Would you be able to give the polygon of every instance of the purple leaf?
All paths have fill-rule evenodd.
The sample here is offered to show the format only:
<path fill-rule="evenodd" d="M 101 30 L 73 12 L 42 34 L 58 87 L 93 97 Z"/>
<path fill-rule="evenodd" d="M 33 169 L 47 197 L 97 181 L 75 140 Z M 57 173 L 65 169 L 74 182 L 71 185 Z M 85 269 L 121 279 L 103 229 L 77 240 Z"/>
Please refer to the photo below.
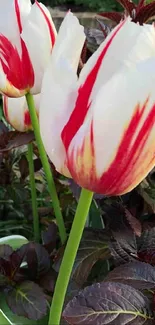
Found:
<path fill-rule="evenodd" d="M 155 288 L 155 268 L 150 265 L 149 264 L 137 261 L 138 262 L 127 263 L 116 268 L 108 274 L 108 275 L 105 280 L 105 281 L 112 282 L 117 282 L 127 284 L 137 289 L 148 289 Z"/>
<path fill-rule="evenodd" d="M 139 237 L 141 236 L 142 230 L 142 225 L 140 221 L 131 214 L 129 210 L 125 209 L 125 214 L 127 219 L 129 223 L 131 228 L 135 234 Z"/>
<path fill-rule="evenodd" d="M 15 276 L 18 271 L 23 260 L 23 256 L 19 255 L 17 251 L 15 253 L 9 245 L 0 245 L 0 273 L 6 277 L 8 277 L 8 280 L 14 280 Z"/>
<path fill-rule="evenodd" d="M 45 296 L 41 288 L 36 284 L 30 281 L 25 281 L 16 287 L 8 291 L 6 295 L 6 300 L 12 312 L 18 315 L 19 316 L 23 316 L 32 320 L 38 320 L 45 316 L 47 311 L 47 305 L 46 301 Z"/>
<path fill-rule="evenodd" d="M 148 249 L 141 251 L 138 252 L 138 256 L 139 260 L 150 264 L 151 265 L 155 266 L 155 249 L 148 248 Z"/>
<path fill-rule="evenodd" d="M 18 147 L 25 145 L 33 141 L 34 139 L 34 134 L 31 130 L 31 132 L 27 132 L 23 133 L 16 131 L 10 131 L 10 132 L 2 134 L 0 137 L 0 153 L 6 152 Z"/>
<path fill-rule="evenodd" d="M 13 250 L 11 246 L 4 244 L 5 245 L 0 245 L 0 258 L 2 258 L 6 260 L 10 260 L 10 257 L 13 252 Z"/>
<path fill-rule="evenodd" d="M 54 289 L 57 277 L 57 273 L 52 269 L 42 277 L 39 280 L 39 285 L 46 291 L 50 293 L 53 293 L 54 291 Z"/>
<path fill-rule="evenodd" d="M 54 249 L 55 247 L 56 249 L 56 242 L 58 233 L 58 229 L 57 225 L 53 222 L 52 223 L 48 225 L 48 229 L 46 231 L 42 232 L 42 239 L 44 246 L 49 253 L 51 253 Z"/>
<path fill-rule="evenodd" d="M 40 277 L 47 273 L 50 269 L 51 264 L 50 257 L 46 249 L 40 244 L 31 242 L 22 246 L 19 250 L 20 254 L 25 254 L 25 260 L 27 263 L 28 267 L 28 271 L 30 279 L 34 279 L 33 280 Z"/>
<path fill-rule="evenodd" d="M 0 135 L 8 132 L 9 130 L 6 126 L 1 120 L 0 122 Z"/>
<path fill-rule="evenodd" d="M 151 228 L 153 229 L 148 229 L 142 233 L 141 237 L 137 239 L 138 247 L 138 251 L 140 252 L 147 251 L 151 250 L 152 251 L 154 250 L 155 252 L 155 227 Z"/>
<path fill-rule="evenodd" d="M 110 235 L 109 238 L 109 248 L 114 259 L 115 265 L 118 266 L 127 262 L 133 261 L 137 256 L 137 238 L 126 217 L 126 211 L 125 209 L 122 205 L 118 204 L 114 204 L 116 205 L 112 205 L 108 206 L 104 205 L 105 213 L 106 211 L 107 226 L 109 230 Z"/>
<path fill-rule="evenodd" d="M 84 289 L 75 297 L 68 303 L 63 313 L 63 317 L 67 320 L 69 324 L 88 325 L 101 325 L 105 324 L 114 325 L 125 325 L 129 324 L 138 325 L 143 325 L 145 324 L 150 325 L 154 324 L 154 319 L 150 304 L 148 298 L 139 291 L 127 285 L 119 283 L 103 282 L 101 283 L 97 283 L 91 286 Z"/>
<path fill-rule="evenodd" d="M 108 248 L 106 243 L 107 241 L 104 230 L 94 230 L 90 228 L 87 229 L 85 229 L 81 243 L 79 248 L 77 254 L 72 273 L 72 277 L 70 278 L 79 286 L 77 287 L 82 287 L 83 285 L 86 281 L 91 271 L 93 266 L 99 259 L 104 260 L 106 260 L 110 258 L 110 252 Z M 55 262 L 54 267 L 58 273 L 59 269 L 61 262 L 62 257 L 61 255 L 61 259 L 59 255 L 59 259 Z"/>

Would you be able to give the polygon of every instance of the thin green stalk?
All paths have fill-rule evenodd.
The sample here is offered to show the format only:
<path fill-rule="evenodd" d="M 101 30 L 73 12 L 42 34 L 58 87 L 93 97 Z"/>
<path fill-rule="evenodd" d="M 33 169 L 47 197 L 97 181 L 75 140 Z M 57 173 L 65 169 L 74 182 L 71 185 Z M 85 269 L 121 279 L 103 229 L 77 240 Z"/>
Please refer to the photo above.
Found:
<path fill-rule="evenodd" d="M 39 242 L 40 238 L 39 220 L 38 210 L 37 199 L 36 191 L 35 178 L 34 171 L 33 154 L 33 146 L 31 142 L 28 146 L 28 154 L 27 154 L 29 166 L 30 183 L 31 191 L 32 204 L 33 220 L 34 234 L 34 238 L 36 242 Z"/>
<path fill-rule="evenodd" d="M 63 243 L 65 242 L 67 238 L 66 231 L 61 211 L 59 201 L 57 194 L 55 185 L 48 159 L 45 151 L 43 143 L 41 138 L 39 124 L 35 108 L 34 100 L 32 95 L 28 93 L 26 96 L 26 98 L 30 114 L 32 124 L 34 131 L 35 136 L 38 147 L 39 152 L 43 167 L 48 185 L 49 192 L 52 199 L 53 207 L 55 214 L 59 231 L 59 232 L 62 244 Z"/>
<path fill-rule="evenodd" d="M 78 205 L 69 237 L 64 254 L 56 284 L 50 312 L 49 322 L 48 325 L 59 325 L 60 323 L 61 315 L 65 297 L 70 277 L 76 256 L 82 235 L 83 231 L 86 221 L 93 196 L 93 193 L 87 190 L 82 189 Z"/>
<path fill-rule="evenodd" d="M 4 313 L 0 308 L 0 325 L 9 325 L 9 324 L 13 325 L 13 324 Z"/>

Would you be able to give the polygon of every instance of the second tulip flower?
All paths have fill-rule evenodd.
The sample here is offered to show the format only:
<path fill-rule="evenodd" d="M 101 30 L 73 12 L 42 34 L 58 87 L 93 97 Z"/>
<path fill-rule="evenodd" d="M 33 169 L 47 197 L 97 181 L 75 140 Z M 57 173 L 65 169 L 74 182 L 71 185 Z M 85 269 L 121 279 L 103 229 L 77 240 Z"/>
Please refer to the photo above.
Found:
<path fill-rule="evenodd" d="M 37 1 L 32 6 L 30 0 L 4 0 L 1 5 L 0 18 L 0 92 L 10 97 L 20 97 L 29 92 L 33 94 L 38 94 L 41 90 L 42 78 L 50 56 L 52 48 L 55 42 L 56 32 L 50 13 L 45 6 Z"/>

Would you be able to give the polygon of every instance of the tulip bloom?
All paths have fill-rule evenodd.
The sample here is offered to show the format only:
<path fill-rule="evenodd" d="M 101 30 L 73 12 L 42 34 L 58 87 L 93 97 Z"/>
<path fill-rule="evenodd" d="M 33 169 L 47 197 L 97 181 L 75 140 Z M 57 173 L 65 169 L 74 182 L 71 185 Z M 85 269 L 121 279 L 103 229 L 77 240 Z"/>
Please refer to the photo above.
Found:
<path fill-rule="evenodd" d="M 154 25 L 139 25 L 134 23 L 128 18 L 115 27 L 98 49 L 87 62 L 77 79 L 77 63 L 80 57 L 81 48 L 84 41 L 83 31 L 76 18 L 68 14 L 61 26 L 50 61 L 49 65 L 44 77 L 43 82 L 40 109 L 40 125 L 43 142 L 46 150 L 50 158 L 59 172 L 67 176 L 71 176 L 81 186 L 91 191 L 108 195 L 120 195 L 128 192 L 138 185 L 147 175 L 155 164 L 155 29 Z M 63 37 L 66 32 L 66 38 Z"/>
<path fill-rule="evenodd" d="M 56 31 L 49 12 L 45 6 L 37 1 L 32 5 L 30 0 L 5 0 L 1 2 L 0 19 L 0 92 L 10 97 L 19 97 L 24 95 L 28 92 L 35 94 L 40 93 L 43 74 L 50 56 L 51 51 L 55 41 Z"/>
<path fill-rule="evenodd" d="M 24 97 L 16 98 L 10 98 L 6 96 L 3 96 L 3 109 L 4 115 L 7 121 L 12 127 L 18 131 L 23 132 L 25 132 L 29 130 L 32 130 L 32 127 L 30 115 L 27 105 L 27 102 L 25 96 Z M 41 94 L 36 94 L 38 95 L 34 95 L 34 100 L 37 116 L 39 116 L 40 95 Z"/>

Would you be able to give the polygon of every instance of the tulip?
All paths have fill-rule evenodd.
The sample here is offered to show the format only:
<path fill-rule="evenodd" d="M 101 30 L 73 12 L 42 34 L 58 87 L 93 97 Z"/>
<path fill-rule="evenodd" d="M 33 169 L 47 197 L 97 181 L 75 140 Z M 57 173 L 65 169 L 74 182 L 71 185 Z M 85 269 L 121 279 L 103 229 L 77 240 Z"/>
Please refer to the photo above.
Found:
<path fill-rule="evenodd" d="M 0 13 L 0 92 L 10 97 L 20 97 L 29 92 L 33 94 L 40 93 L 42 80 L 45 67 L 46 67 L 55 41 L 56 31 L 49 12 L 45 6 L 37 1 L 32 5 L 30 0 L 7 0 L 2 1 Z"/>
<path fill-rule="evenodd" d="M 21 132 L 25 132 L 29 130 L 32 130 L 32 125 L 31 123 L 30 114 L 27 106 L 27 102 L 25 97 L 15 98 L 10 98 L 6 96 L 3 96 L 3 109 L 4 115 L 8 123 L 15 129 Z M 39 115 L 40 93 L 36 95 L 34 95 L 34 99 L 37 116 Z"/>
<path fill-rule="evenodd" d="M 77 79 L 77 63 L 80 57 L 81 44 L 85 41 L 78 22 L 74 20 L 74 24 L 79 27 L 73 26 L 73 18 L 70 13 L 63 23 L 57 38 L 43 82 L 40 109 L 40 124 L 42 139 L 49 157 L 59 172 L 67 176 L 71 176 L 80 186 L 91 191 L 108 195 L 120 195 L 129 192 L 145 178 L 155 164 L 155 88 L 155 30 L 154 25 L 139 25 L 134 23 L 128 18 L 117 25 L 87 62 Z M 66 37 L 62 39 L 68 23 Z"/>

